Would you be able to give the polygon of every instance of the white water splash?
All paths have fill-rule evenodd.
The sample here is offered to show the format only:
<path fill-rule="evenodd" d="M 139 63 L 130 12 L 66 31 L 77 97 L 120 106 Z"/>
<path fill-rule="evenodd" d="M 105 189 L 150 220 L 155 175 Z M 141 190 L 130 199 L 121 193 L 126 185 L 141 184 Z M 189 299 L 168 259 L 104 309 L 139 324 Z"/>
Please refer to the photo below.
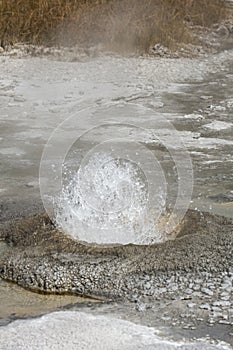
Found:
<path fill-rule="evenodd" d="M 97 243 L 101 244 L 118 243 L 124 244 L 131 243 L 150 243 L 154 241 L 158 242 L 163 240 L 163 235 L 156 227 L 156 220 L 160 215 L 165 206 L 166 199 L 162 188 L 156 188 L 156 198 L 153 198 L 153 212 L 150 206 L 151 202 L 147 178 L 141 168 L 134 162 L 128 160 L 128 159 L 114 158 L 110 155 L 105 153 L 96 153 L 85 162 L 71 178 L 63 188 L 62 194 L 56 201 L 56 224 L 76 239 L 90 243 Z"/>

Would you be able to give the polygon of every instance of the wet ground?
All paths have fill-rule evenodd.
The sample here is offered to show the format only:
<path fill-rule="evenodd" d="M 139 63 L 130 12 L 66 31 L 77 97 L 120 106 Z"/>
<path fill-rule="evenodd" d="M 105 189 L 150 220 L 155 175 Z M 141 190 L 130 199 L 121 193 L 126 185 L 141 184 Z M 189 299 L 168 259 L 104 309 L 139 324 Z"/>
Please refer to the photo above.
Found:
<path fill-rule="evenodd" d="M 227 50 L 215 55 L 198 59 L 171 59 L 166 60 L 146 58 L 99 57 L 78 62 L 60 62 L 44 58 L 32 58 L 0 57 L 1 74 L 0 87 L 1 128 L 0 133 L 0 171 L 1 175 L 0 192 L 0 206 L 1 222 L 43 210 L 39 192 L 39 166 L 43 148 L 54 129 L 65 119 L 83 107 L 108 105 L 113 104 L 127 107 L 129 103 L 137 103 L 141 108 L 148 107 L 156 114 L 161 114 L 174 125 L 193 161 L 194 179 L 194 188 L 191 207 L 230 217 L 233 217 L 233 66 L 233 45 L 231 41 L 227 43 Z M 80 300 L 75 297 L 46 296 L 33 294 L 8 283 L 0 281 L 0 298 L 4 300 L 4 306 L 0 311 L 0 317 L 7 322 L 12 316 L 33 315 L 43 313 Z M 182 327 L 175 331 L 177 335 L 191 337 L 200 337 L 210 333 L 211 339 L 215 337 L 232 343 L 232 326 L 219 324 L 209 331 L 205 328 L 185 331 Z M 125 307 L 127 318 L 146 325 L 159 326 L 151 321 L 153 316 L 134 311 L 131 316 L 131 307 Z M 162 166 L 166 171 L 171 165 L 170 159 L 166 157 L 166 152 L 159 153 L 154 139 L 143 140 L 161 161 Z M 105 312 L 122 317 L 121 313 L 115 305 Z M 92 312 L 102 312 L 99 308 L 93 307 Z M 110 121 L 117 121 L 117 117 L 109 116 Z M 86 123 L 80 125 L 80 129 L 85 131 Z"/>
<path fill-rule="evenodd" d="M 30 292 L 16 285 L 6 281 L 0 280 L 0 291 L 1 289 L 0 298 L 0 325 L 5 324 L 16 319 L 21 318 L 28 317 L 28 315 L 35 316 L 50 312 L 63 307 L 77 303 L 83 303 L 94 302 L 94 300 L 86 298 L 78 297 L 74 295 L 48 295 Z"/>
<path fill-rule="evenodd" d="M 213 73 L 201 83 L 194 83 L 182 86 L 180 92 L 173 92 L 164 95 L 166 100 L 164 109 L 167 113 L 172 107 L 178 115 L 178 118 L 171 118 L 177 130 L 183 132 L 184 141 L 192 157 L 194 168 L 194 180 L 193 202 L 192 207 L 231 217 L 233 216 L 233 180 L 232 176 L 233 160 L 233 147 L 232 143 L 233 139 L 233 98 L 233 66 L 231 62 L 226 68 L 222 68 L 222 72 Z M 192 133 L 192 140 L 188 133 Z"/>

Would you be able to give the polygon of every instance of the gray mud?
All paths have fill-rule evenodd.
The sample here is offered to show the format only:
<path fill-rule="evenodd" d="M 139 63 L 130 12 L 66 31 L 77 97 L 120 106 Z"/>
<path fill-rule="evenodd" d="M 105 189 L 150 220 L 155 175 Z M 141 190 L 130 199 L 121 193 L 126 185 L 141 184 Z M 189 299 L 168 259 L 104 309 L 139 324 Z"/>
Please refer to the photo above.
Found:
<path fill-rule="evenodd" d="M 3 225 L 1 238 L 5 245 L 0 264 L 0 274 L 2 278 L 16 283 L 30 290 L 49 293 L 57 293 L 70 294 L 100 298 L 106 302 L 102 305 L 84 308 L 85 312 L 90 312 L 95 315 L 102 314 L 109 314 L 151 327 L 162 329 L 163 336 L 178 340 L 182 337 L 193 338 L 206 337 L 208 333 L 211 339 L 228 341 L 232 345 L 233 305 L 232 301 L 233 285 L 233 238 L 232 233 L 233 221 L 227 218 L 196 211 L 189 211 L 186 215 L 182 224 L 180 232 L 175 240 L 149 246 L 137 246 L 133 245 L 109 247 L 83 245 L 66 236 L 54 227 L 47 215 L 35 215 L 26 220 L 22 219 L 15 222 L 11 221 Z M 70 309 L 78 311 L 81 306 L 70 305 Z"/>
<path fill-rule="evenodd" d="M 64 235 L 61 231 L 55 228 L 46 215 L 37 216 L 15 223 L 11 223 L 3 228 L 1 237 L 7 246 L 1 256 L 0 271 L 1 277 L 10 280 L 30 289 L 45 292 L 72 292 L 83 295 L 92 295 L 98 297 L 129 297 L 133 294 L 155 296 L 162 277 L 166 275 L 175 275 L 179 271 L 184 274 L 191 273 L 217 273 L 227 272 L 232 273 L 232 232 L 233 222 L 223 217 L 212 216 L 206 213 L 189 211 L 182 222 L 180 231 L 176 239 L 162 244 L 155 244 L 147 246 L 128 245 L 124 246 L 106 247 L 81 244 Z M 178 295 L 180 291 L 176 290 L 174 294 Z"/>

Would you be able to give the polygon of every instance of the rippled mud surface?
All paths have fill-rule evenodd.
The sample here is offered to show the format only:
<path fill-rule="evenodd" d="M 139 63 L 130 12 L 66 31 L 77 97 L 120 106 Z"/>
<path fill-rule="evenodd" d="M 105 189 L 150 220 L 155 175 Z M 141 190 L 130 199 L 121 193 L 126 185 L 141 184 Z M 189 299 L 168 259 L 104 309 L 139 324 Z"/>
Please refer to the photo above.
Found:
<path fill-rule="evenodd" d="M 183 138 L 187 140 L 186 144 L 192 157 L 194 168 L 194 184 L 193 207 L 197 207 L 215 213 L 232 217 L 233 213 L 233 196 L 232 188 L 233 180 L 232 176 L 233 160 L 233 99 L 233 67 L 231 62 L 227 67 L 222 69 L 222 73 L 217 72 L 212 74 L 201 83 L 195 83 L 181 85 L 181 92 L 177 91 L 165 94 L 168 107 L 164 107 L 167 111 L 173 107 L 178 114 L 182 112 L 182 116 L 173 119 L 177 129 L 183 132 Z M 190 106 L 192 106 L 192 110 L 190 114 Z"/>

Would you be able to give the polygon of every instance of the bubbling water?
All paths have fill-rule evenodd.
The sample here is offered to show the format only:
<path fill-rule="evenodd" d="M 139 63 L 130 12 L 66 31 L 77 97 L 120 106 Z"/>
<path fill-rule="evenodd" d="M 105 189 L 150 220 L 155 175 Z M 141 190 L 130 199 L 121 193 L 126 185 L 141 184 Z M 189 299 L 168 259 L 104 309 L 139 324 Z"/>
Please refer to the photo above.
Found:
<path fill-rule="evenodd" d="M 164 240 L 163 234 L 158 228 L 156 220 L 164 209 L 166 201 L 165 196 L 161 188 L 156 189 L 156 198 L 153 198 L 153 208 L 151 208 L 151 201 L 149 188 L 147 178 L 138 164 L 127 159 L 115 158 L 110 154 L 104 153 L 97 153 L 90 157 L 84 165 L 80 166 L 78 170 L 74 173 L 63 187 L 62 194 L 57 198 L 55 209 L 57 225 L 76 239 L 90 243 L 106 244 L 115 243 L 125 244 L 130 243 L 136 243 L 141 244 L 154 242 L 158 242 Z"/>

